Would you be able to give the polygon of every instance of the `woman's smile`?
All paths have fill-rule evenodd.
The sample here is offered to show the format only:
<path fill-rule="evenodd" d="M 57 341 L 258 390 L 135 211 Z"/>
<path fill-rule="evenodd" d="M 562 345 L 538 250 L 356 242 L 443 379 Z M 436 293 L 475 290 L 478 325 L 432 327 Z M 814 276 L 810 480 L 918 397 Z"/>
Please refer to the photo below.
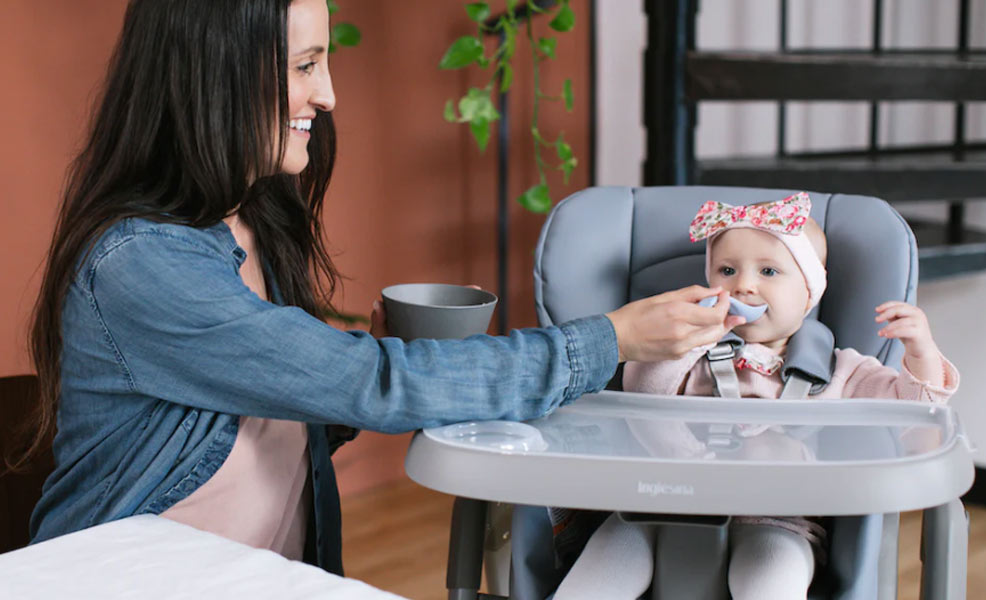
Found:
<path fill-rule="evenodd" d="M 289 122 L 289 127 L 293 133 L 303 137 L 308 140 L 311 134 L 309 133 L 312 126 L 313 118 L 300 118 L 298 119 L 291 119 Z"/>

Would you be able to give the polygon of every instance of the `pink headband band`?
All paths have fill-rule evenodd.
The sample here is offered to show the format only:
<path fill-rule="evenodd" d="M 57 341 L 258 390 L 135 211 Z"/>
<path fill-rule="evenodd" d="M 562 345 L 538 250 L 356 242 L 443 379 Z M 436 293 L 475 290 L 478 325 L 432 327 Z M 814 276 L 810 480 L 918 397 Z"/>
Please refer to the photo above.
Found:
<path fill-rule="evenodd" d="M 811 202 L 806 192 L 800 192 L 781 201 L 755 206 L 735 206 L 713 201 L 703 204 L 690 226 L 689 233 L 692 243 L 707 238 L 705 269 L 707 281 L 710 274 L 710 253 L 711 241 L 718 235 L 729 229 L 751 228 L 761 230 L 774 236 L 788 248 L 804 275 L 809 293 L 809 310 L 818 304 L 827 284 L 826 271 L 818 255 L 804 231 L 811 208 Z"/>

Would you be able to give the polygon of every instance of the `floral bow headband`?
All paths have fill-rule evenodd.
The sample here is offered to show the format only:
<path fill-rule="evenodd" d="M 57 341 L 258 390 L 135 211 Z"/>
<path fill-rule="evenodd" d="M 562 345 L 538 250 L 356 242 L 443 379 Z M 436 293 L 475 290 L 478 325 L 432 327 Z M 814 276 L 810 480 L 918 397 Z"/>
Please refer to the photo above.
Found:
<path fill-rule="evenodd" d="M 709 237 L 735 224 L 745 223 L 754 228 L 785 234 L 799 235 L 803 230 L 811 209 L 811 202 L 807 192 L 800 192 L 783 200 L 756 206 L 734 206 L 714 201 L 704 203 L 689 227 L 689 236 L 693 243 Z"/>
<path fill-rule="evenodd" d="M 729 229 L 749 228 L 761 230 L 774 236 L 786 246 L 793 256 L 805 278 L 809 293 L 810 309 L 817 305 L 827 285 L 826 271 L 818 255 L 807 236 L 803 234 L 811 209 L 811 202 L 807 192 L 800 192 L 780 201 L 753 206 L 734 206 L 714 201 L 705 202 L 689 226 L 689 235 L 692 242 L 712 238 Z M 706 277 L 708 281 L 711 271 L 711 258 L 709 252 L 710 243 L 706 249 Z"/>

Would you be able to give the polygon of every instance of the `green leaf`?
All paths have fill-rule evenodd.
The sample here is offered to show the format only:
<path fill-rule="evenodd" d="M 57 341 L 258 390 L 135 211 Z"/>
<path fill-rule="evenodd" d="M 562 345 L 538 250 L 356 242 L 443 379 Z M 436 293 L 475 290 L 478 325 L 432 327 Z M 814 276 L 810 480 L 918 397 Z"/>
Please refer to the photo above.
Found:
<path fill-rule="evenodd" d="M 496 109 L 490 96 L 490 91 L 473 87 L 468 90 L 467 94 L 460 99 L 458 108 L 461 116 L 460 121 L 469 121 L 484 120 L 488 122 L 494 121 L 500 118 L 500 115 Z"/>
<path fill-rule="evenodd" d="M 439 66 L 442 69 L 458 69 L 467 66 L 475 61 L 483 55 L 483 47 L 481 42 L 476 36 L 464 36 L 456 40 L 441 59 Z"/>
<path fill-rule="evenodd" d="M 338 4 L 333 0 L 325 0 L 328 8 L 329 15 L 335 14 L 339 9 Z"/>
<path fill-rule="evenodd" d="M 453 100 L 449 99 L 446 103 L 444 110 L 444 119 L 447 121 L 452 123 L 457 122 L 458 118 L 455 111 Z"/>
<path fill-rule="evenodd" d="M 553 38 L 540 38 L 538 42 L 538 47 L 541 53 L 551 58 L 555 58 L 555 51 L 557 44 L 557 39 L 552 37 Z"/>
<path fill-rule="evenodd" d="M 479 67 L 484 68 L 484 69 L 489 66 L 490 61 L 486 58 L 484 56 L 480 56 L 476 61 Z"/>
<path fill-rule="evenodd" d="M 468 90 L 467 94 L 460 99 L 459 104 L 460 121 L 469 121 L 471 131 L 480 150 L 485 150 L 490 136 L 490 123 L 500 118 L 500 115 L 493 104 L 489 90 L 472 87 Z"/>
<path fill-rule="evenodd" d="M 549 24 L 552 29 L 561 32 L 567 32 L 574 28 L 575 20 L 575 16 L 574 12 L 566 2 L 558 12 L 554 19 Z"/>
<path fill-rule="evenodd" d="M 561 164 L 558 168 L 563 171 L 564 175 L 564 182 L 566 185 L 569 181 L 570 176 L 572 172 L 576 167 L 578 163 L 577 158 L 573 157 L 570 157 Z"/>
<path fill-rule="evenodd" d="M 512 24 L 508 23 L 505 27 L 504 31 L 503 52 L 502 58 L 505 60 L 510 60 L 514 54 L 516 46 L 517 27 Z"/>
<path fill-rule="evenodd" d="M 506 2 L 507 10 L 508 14 L 513 18 L 515 8 L 517 4 L 518 0 L 507 0 Z"/>
<path fill-rule="evenodd" d="M 478 2 L 466 5 L 466 11 L 470 19 L 478 23 L 483 23 L 489 17 L 490 11 L 489 5 L 485 2 Z"/>
<path fill-rule="evenodd" d="M 559 159 L 563 161 L 567 160 L 573 157 L 573 154 L 570 145 L 562 141 L 558 141 L 556 145 L 557 154 Z"/>
<path fill-rule="evenodd" d="M 513 78 L 513 71 L 512 66 L 508 63 L 504 62 L 501 66 L 501 73 L 500 92 L 507 92 L 511 86 Z"/>
<path fill-rule="evenodd" d="M 338 23 L 332 27 L 332 31 L 331 38 L 333 42 L 339 46 L 346 47 L 350 47 L 357 46 L 361 40 L 361 31 L 355 26 L 348 23 Z"/>
<path fill-rule="evenodd" d="M 572 111 L 574 104 L 574 98 L 571 79 L 567 78 L 564 82 L 562 95 L 563 95 L 565 106 L 567 111 Z"/>
<path fill-rule="evenodd" d="M 551 199 L 547 185 L 543 184 L 537 184 L 526 191 L 516 200 L 529 211 L 543 214 L 549 212 L 551 208 Z"/>
<path fill-rule="evenodd" d="M 491 122 L 498 120 L 502 117 L 490 99 L 488 104 L 485 105 L 482 113 L 481 113 L 484 118 Z"/>
<path fill-rule="evenodd" d="M 479 109 L 479 104 L 480 100 L 471 94 L 472 90 L 470 90 L 470 93 L 462 97 L 458 103 L 458 107 L 461 120 L 466 121 L 472 121 L 477 116 Z"/>
<path fill-rule="evenodd" d="M 470 128 L 472 133 L 481 152 L 485 151 L 490 135 L 489 121 L 482 118 L 478 118 L 470 122 Z"/>

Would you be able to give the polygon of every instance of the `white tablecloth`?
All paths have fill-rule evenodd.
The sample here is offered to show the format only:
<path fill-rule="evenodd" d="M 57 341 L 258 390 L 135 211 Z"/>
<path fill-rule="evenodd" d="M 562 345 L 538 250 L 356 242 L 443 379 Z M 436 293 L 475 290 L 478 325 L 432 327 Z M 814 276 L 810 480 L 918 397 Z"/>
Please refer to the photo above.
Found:
<path fill-rule="evenodd" d="M 0 555 L 0 599 L 8 600 L 91 598 L 95 600 L 130 598 L 145 600 L 185 598 L 252 600 L 257 599 L 329 598 L 341 600 L 399 600 L 398 596 L 379 590 L 359 581 L 339 577 L 312 566 L 288 560 L 273 552 L 255 549 L 157 516 L 141 515 L 102 525 L 57 538 L 16 551 Z"/>

